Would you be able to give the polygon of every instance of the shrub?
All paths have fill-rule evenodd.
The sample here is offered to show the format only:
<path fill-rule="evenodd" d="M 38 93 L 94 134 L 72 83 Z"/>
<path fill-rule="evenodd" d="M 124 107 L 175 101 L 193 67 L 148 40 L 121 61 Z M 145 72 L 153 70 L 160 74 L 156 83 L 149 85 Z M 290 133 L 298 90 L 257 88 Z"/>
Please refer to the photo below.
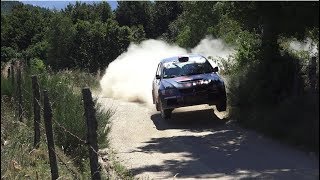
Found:
<path fill-rule="evenodd" d="M 45 66 L 42 60 L 38 58 L 35 58 L 31 59 L 30 65 L 31 67 L 31 72 L 36 73 L 34 74 L 43 73 L 45 70 Z"/>
<path fill-rule="evenodd" d="M 231 116 L 240 122 L 243 126 L 254 128 L 271 136 L 286 140 L 296 145 L 302 145 L 314 151 L 319 151 L 319 144 L 315 142 L 319 134 L 318 125 L 319 112 L 318 111 L 319 104 L 318 97 L 318 92 L 311 94 L 306 85 L 307 82 L 305 69 L 302 61 L 286 53 L 280 56 L 274 57 L 270 59 L 262 61 L 258 53 L 255 52 L 255 47 L 240 56 L 237 56 L 238 60 L 243 59 L 249 56 L 256 57 L 256 60 L 250 60 L 251 64 L 245 63 L 239 63 L 244 61 L 240 60 L 238 65 L 230 76 L 229 91 L 229 98 L 233 107 L 231 109 Z"/>

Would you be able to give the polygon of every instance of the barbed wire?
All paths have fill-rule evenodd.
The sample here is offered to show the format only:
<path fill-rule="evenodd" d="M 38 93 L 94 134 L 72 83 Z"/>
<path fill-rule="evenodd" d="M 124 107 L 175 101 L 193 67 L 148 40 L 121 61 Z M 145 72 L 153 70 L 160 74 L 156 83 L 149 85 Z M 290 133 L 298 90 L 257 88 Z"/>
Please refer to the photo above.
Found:
<path fill-rule="evenodd" d="M 52 119 L 53 125 L 62 131 L 77 139 L 77 140 L 83 144 L 88 146 L 97 156 L 98 157 L 103 158 L 103 157 L 98 151 L 100 150 L 94 150 L 96 149 L 92 146 L 91 146 L 87 140 L 84 140 L 76 135 L 70 131 L 65 127 L 58 122 L 58 121 L 53 118 Z M 54 149 L 52 150 L 61 163 L 66 166 L 67 170 L 71 173 L 73 177 L 76 177 L 76 173 L 68 166 Z M 22 104 L 19 103 L 18 106 L 19 107 L 22 109 L 22 112 L 20 116 L 17 117 L 20 119 L 20 117 L 25 117 L 25 114 L 27 114 L 27 112 Z M 26 93 L 29 97 L 33 97 L 33 93 L 32 93 L 23 87 L 20 88 L 24 91 L 20 94 Z M 41 100 L 39 100 L 32 98 L 31 98 L 34 103 L 34 99 L 39 106 L 40 110 L 44 111 L 44 109 L 40 101 Z M 38 121 L 34 120 L 35 122 L 39 124 L 39 128 L 43 131 L 46 132 L 45 128 L 40 124 L 42 124 L 41 121 Z M 51 100 L 51 106 L 56 102 Z M 17 94 L 17 92 L 14 92 L 13 96 L 19 95 Z M 101 171 L 97 171 L 93 173 L 95 174 L 100 172 Z M 26 102 L 26 98 L 24 98 L 25 103 Z M 29 102 L 27 103 L 31 103 L 33 102 Z M 98 166 L 102 167 L 101 165 Z"/>
<path fill-rule="evenodd" d="M 59 127 L 65 131 L 63 132 L 65 132 L 69 134 L 80 141 L 81 142 L 85 144 L 89 144 L 88 143 L 87 141 L 82 139 L 71 132 L 57 121 L 53 118 L 52 117 L 53 122 Z M 42 106 L 41 101 L 40 103 L 37 99 L 36 101 L 41 109 L 42 110 L 44 111 L 44 108 Z M 31 93 L 24 89 L 24 90 L 30 94 L 31 94 Z M 99 153 L 95 151 L 97 154 Z M 94 148 L 92 147 L 91 147 L 92 149 Z M 38 121 L 37 123 L 39 123 Z"/>

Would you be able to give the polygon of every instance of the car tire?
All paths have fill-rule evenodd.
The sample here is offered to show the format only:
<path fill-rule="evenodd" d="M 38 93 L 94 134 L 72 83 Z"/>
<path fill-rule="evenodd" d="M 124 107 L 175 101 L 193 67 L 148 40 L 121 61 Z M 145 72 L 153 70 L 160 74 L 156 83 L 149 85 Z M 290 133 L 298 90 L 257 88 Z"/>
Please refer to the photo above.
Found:
<path fill-rule="evenodd" d="M 226 104 L 226 99 L 222 100 L 220 100 L 216 106 L 216 107 L 219 112 L 226 111 L 226 107 L 227 103 Z"/>
<path fill-rule="evenodd" d="M 216 107 L 219 112 L 224 111 L 226 111 L 227 103 L 226 93 L 225 89 L 221 90 L 223 91 L 221 99 L 219 101 L 216 105 Z"/>
<path fill-rule="evenodd" d="M 163 107 L 161 101 L 160 101 L 159 105 L 160 107 L 159 108 L 161 113 L 161 117 L 165 120 L 169 121 L 170 120 L 173 109 L 163 109 Z"/>
<path fill-rule="evenodd" d="M 155 102 L 157 112 L 158 111 L 160 111 L 159 104 L 158 102 Z"/>

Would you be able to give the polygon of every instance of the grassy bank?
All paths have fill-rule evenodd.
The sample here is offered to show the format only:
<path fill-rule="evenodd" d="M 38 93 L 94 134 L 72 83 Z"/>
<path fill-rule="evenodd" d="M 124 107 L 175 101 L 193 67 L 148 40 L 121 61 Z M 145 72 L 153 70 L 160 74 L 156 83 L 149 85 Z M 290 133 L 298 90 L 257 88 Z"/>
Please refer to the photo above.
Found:
<path fill-rule="evenodd" d="M 18 121 L 14 113 L 14 104 L 8 97 L 2 97 L 1 108 L 1 179 L 50 179 L 51 177 L 48 153 L 47 152 L 47 147 L 43 135 L 41 143 L 38 149 L 33 149 L 33 129 L 26 124 Z M 72 162 L 71 158 L 67 156 L 56 146 L 56 153 L 59 159 L 58 168 L 60 177 L 63 179 L 71 179 L 84 177 L 88 176 L 88 171 L 82 172 L 78 171 L 77 167 Z"/>
<path fill-rule="evenodd" d="M 41 179 L 49 179 L 50 175 L 50 169 L 47 156 L 47 148 L 45 142 L 45 137 L 43 119 L 41 119 L 41 131 L 42 141 L 39 149 L 33 151 L 33 109 L 32 92 L 31 75 L 37 75 L 39 82 L 41 98 L 42 99 L 42 90 L 48 90 L 53 113 L 53 123 L 54 139 L 56 147 L 56 153 L 61 154 L 62 160 L 59 159 L 59 168 L 65 164 L 71 165 L 64 167 L 73 169 L 73 171 L 64 173 L 63 166 L 59 175 L 67 178 L 74 179 L 74 175 L 86 179 L 90 177 L 88 148 L 85 143 L 87 135 L 86 124 L 84 117 L 84 110 L 81 91 L 82 87 L 88 87 L 92 90 L 98 89 L 98 81 L 93 75 L 79 71 L 62 71 L 54 73 L 44 69 L 33 66 L 23 69 L 22 80 L 23 114 L 24 118 L 24 122 L 17 122 L 17 117 L 16 113 L 17 105 L 15 102 L 15 87 L 11 83 L 11 78 L 7 78 L 1 77 L 1 96 L 3 100 L 1 108 L 1 112 L 6 111 L 5 115 L 1 117 L 1 132 L 4 136 L 3 142 L 10 142 L 3 147 L 4 151 L 1 155 L 3 160 L 1 165 L 2 173 L 5 177 L 10 179 L 19 178 L 26 175 L 34 178 L 38 177 Z M 98 145 L 100 149 L 108 146 L 107 136 L 109 129 L 107 125 L 111 115 L 110 111 L 99 111 L 99 107 L 96 105 L 96 115 L 98 123 Z M 17 174 L 15 167 L 10 164 L 17 164 L 18 169 Z M 43 107 L 42 100 L 38 103 Z M 29 163 L 36 164 L 30 167 Z M 28 172 L 33 170 L 36 174 Z M 44 174 L 38 174 L 42 170 Z M 17 157 L 17 160 L 11 157 Z M 29 160 L 30 158 L 35 160 Z"/>

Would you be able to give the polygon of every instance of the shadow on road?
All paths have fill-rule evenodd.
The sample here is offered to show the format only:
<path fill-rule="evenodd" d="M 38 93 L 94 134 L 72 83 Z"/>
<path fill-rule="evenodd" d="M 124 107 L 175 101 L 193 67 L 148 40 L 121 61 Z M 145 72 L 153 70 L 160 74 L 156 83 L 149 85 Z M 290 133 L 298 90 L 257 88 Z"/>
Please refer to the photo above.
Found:
<path fill-rule="evenodd" d="M 174 121 L 170 123 L 162 120 L 159 114 L 152 115 L 151 118 L 158 130 L 180 129 L 191 132 L 184 135 L 180 135 L 169 137 L 152 138 L 150 141 L 145 142 L 145 145 L 138 148 L 136 152 L 151 153 L 159 153 L 163 154 L 170 153 L 177 153 L 181 155 L 181 158 L 175 159 L 163 159 L 162 165 L 148 165 L 143 167 L 132 169 L 133 174 L 140 174 L 144 172 L 170 172 L 170 176 L 160 178 L 165 179 L 171 178 L 178 173 L 178 178 L 196 178 L 201 179 L 208 178 L 210 179 L 222 177 L 232 179 L 254 178 L 271 179 L 314 179 L 319 177 L 319 174 L 317 162 L 311 161 L 300 152 L 289 149 L 286 147 L 263 138 L 255 133 L 246 131 L 233 124 L 226 124 L 225 121 L 220 119 L 214 115 L 213 110 L 197 110 L 199 111 L 181 112 L 175 112 L 172 117 Z M 206 131 L 206 134 L 198 136 L 195 132 Z"/>
<path fill-rule="evenodd" d="M 178 129 L 184 129 L 190 131 L 202 131 L 214 128 L 223 125 L 228 120 L 224 119 L 221 119 L 217 117 L 212 109 L 205 109 L 203 110 L 198 110 L 179 112 L 173 112 L 170 120 L 166 121 L 162 119 L 160 114 L 159 113 L 151 115 L 151 119 L 155 125 L 157 129 L 157 130 Z"/>

